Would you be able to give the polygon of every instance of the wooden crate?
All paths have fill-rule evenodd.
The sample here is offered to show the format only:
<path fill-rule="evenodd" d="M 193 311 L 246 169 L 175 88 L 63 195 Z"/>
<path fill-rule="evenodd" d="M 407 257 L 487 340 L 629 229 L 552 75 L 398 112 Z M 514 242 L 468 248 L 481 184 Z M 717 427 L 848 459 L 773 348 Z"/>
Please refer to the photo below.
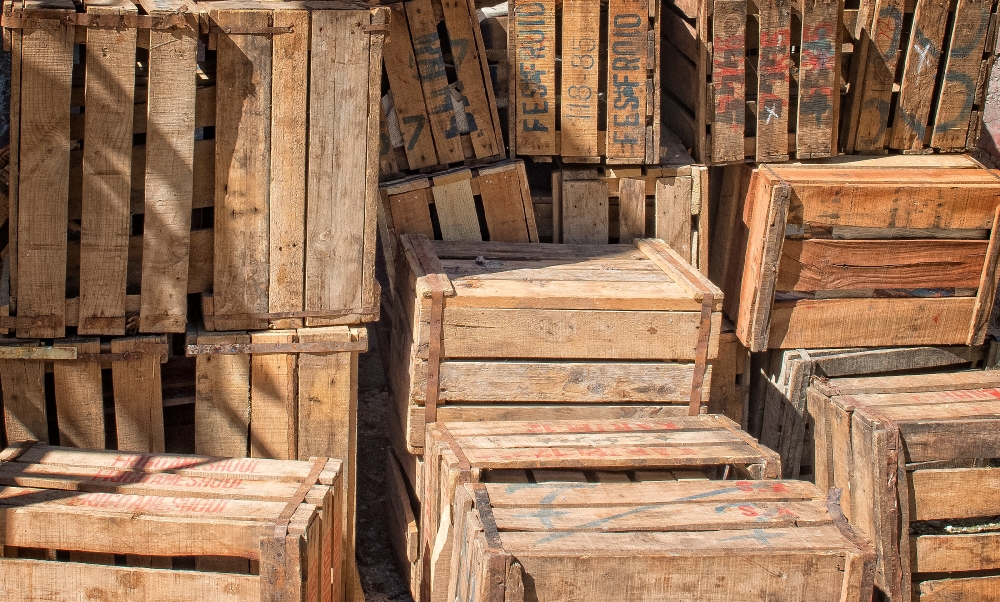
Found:
<path fill-rule="evenodd" d="M 993 600 L 1000 585 L 1000 563 L 992 552 L 999 545 L 996 527 L 1000 440 L 996 435 L 1000 413 L 1000 378 L 995 371 L 967 371 L 920 376 L 892 376 L 831 379 L 825 382 L 814 379 L 808 393 L 808 409 L 816 424 L 816 480 L 819 487 L 836 486 L 844 489 L 844 511 L 854 528 L 872 541 L 878 556 L 875 583 L 892 601 Z"/>
<path fill-rule="evenodd" d="M 604 3 L 581 0 L 559 3 L 554 0 L 508 0 L 508 50 L 510 82 L 509 139 L 511 154 L 545 162 L 558 158 L 567 163 L 654 164 L 660 163 L 660 25 L 659 2 L 643 0 L 614 0 Z"/>
<path fill-rule="evenodd" d="M 388 5 L 392 12 L 389 24 L 390 36 L 384 48 L 385 68 L 388 84 L 388 98 L 383 105 L 387 121 L 388 146 L 383 145 L 387 160 L 393 161 L 396 172 L 439 171 L 455 164 L 480 164 L 504 159 L 506 154 L 482 36 L 473 0 L 409 0 Z"/>
<path fill-rule="evenodd" d="M 117 338 L 103 341 L 98 338 L 74 338 L 57 340 L 53 343 L 24 339 L 0 338 L 0 387 L 3 393 L 4 430 L 7 442 L 31 440 L 47 443 L 55 440 L 67 446 L 106 449 L 106 429 L 114 433 L 118 449 L 143 452 L 164 452 L 163 395 L 160 366 L 167 361 L 169 350 L 166 337 L 161 335 Z M 113 420 L 105 421 L 105 397 L 113 408 Z M 47 400 L 54 398 L 55 417 L 51 416 Z M 105 391 L 105 382 L 111 382 L 111 391 Z M 104 379 L 110 371 L 110 380 Z"/>
<path fill-rule="evenodd" d="M 89 7 L 84 14 L 69 0 L 52 3 L 5 4 L 5 19 L 13 49 L 10 233 L 10 325 L 21 338 L 62 337 L 68 321 L 77 321 L 80 335 L 121 335 L 134 320 L 140 333 L 184 332 L 188 317 L 187 293 L 212 291 L 211 310 L 220 329 L 258 329 L 273 325 L 353 323 L 377 317 L 378 292 L 374 279 L 378 104 L 382 41 L 389 9 L 350 4 L 222 2 L 191 8 L 179 0 L 138 6 L 129 2 Z M 212 227 L 211 262 L 189 275 L 195 229 Z M 309 61 L 310 50 L 334 59 Z M 80 43 L 81 60 L 74 64 L 74 42 Z M 72 258 L 71 241 L 79 245 L 79 261 Z M 129 278 L 131 261 L 140 284 Z M 135 249 L 129 235 L 143 235 Z"/>
<path fill-rule="evenodd" d="M 589 419 L 684 415 L 699 412 L 710 396 L 711 370 L 708 362 L 717 358 L 721 317 L 720 292 L 659 239 L 637 239 L 633 245 L 534 245 L 511 243 L 463 243 L 431 241 L 420 235 L 405 235 L 401 241 L 405 255 L 397 274 L 400 297 L 394 328 L 390 364 L 395 410 L 410 452 L 417 452 L 423 444 L 424 424 L 436 421 L 505 420 L 576 417 Z"/>
<path fill-rule="evenodd" d="M 342 512 L 340 461 L 313 457 L 311 462 L 231 459 L 165 454 L 135 454 L 54 447 L 27 441 L 0 453 L 0 491 L 4 497 L 3 519 L 11 528 L 3 535 L 4 558 L 0 558 L 0 594 L 6 599 L 76 599 L 84 595 L 118 599 L 187 601 L 216 600 L 343 600 L 345 557 L 340 522 L 336 519 Z M 126 555 L 127 566 L 116 566 L 115 555 Z"/>
<path fill-rule="evenodd" d="M 993 1 L 971 0 L 911 3 L 900 0 L 862 0 L 857 12 L 847 24 L 854 50 L 844 58 L 850 65 L 850 84 L 842 115 L 841 135 L 845 151 L 849 153 L 881 153 L 887 150 L 909 153 L 960 152 L 976 148 L 985 105 L 986 83 L 996 38 L 996 5 Z"/>
<path fill-rule="evenodd" d="M 983 344 L 998 279 L 996 211 L 1000 205 L 1000 175 L 965 156 L 934 156 L 825 161 L 809 165 L 734 166 L 726 169 L 716 226 L 710 274 L 726 294 L 725 311 L 736 323 L 738 337 L 753 352 L 773 349 Z"/>
<path fill-rule="evenodd" d="M 467 241 L 538 242 L 534 210 L 523 161 L 515 160 L 477 168 L 459 168 L 432 175 L 418 175 L 380 185 L 379 223 L 382 236 L 382 247 L 390 288 L 395 296 L 395 273 L 399 257 L 399 237 L 408 234 L 421 234 L 432 239 Z"/>
<path fill-rule="evenodd" d="M 454 510 L 456 527 L 448 598 L 480 602 L 491 600 L 552 602 L 566 600 L 567 590 L 585 599 L 760 601 L 782 599 L 840 602 L 867 602 L 872 596 L 871 570 L 875 561 L 869 545 L 853 533 L 837 506 L 812 484 L 795 481 L 675 481 L 631 483 L 541 483 L 512 486 L 501 483 L 466 484 L 459 488 Z"/>
<path fill-rule="evenodd" d="M 686 261 L 707 274 L 708 252 L 708 169 L 696 164 L 681 146 L 675 161 L 644 167 L 565 167 L 552 173 L 553 209 L 553 242 L 578 244 L 629 243 L 635 238 L 652 237 L 662 239 Z"/>
<path fill-rule="evenodd" d="M 595 487 L 594 482 L 671 481 L 678 479 L 772 479 L 781 472 L 776 454 L 758 445 L 733 422 L 721 416 L 703 415 L 665 420 L 505 422 L 437 423 L 428 427 L 425 454 L 424 492 L 420 510 L 420 562 L 423 568 L 421 602 L 445 600 L 450 581 L 454 578 L 452 548 L 455 534 L 462 526 L 459 515 L 453 513 L 456 491 L 465 482 L 531 483 L 551 481 L 576 483 L 579 488 Z M 595 595 L 595 599 L 611 599 Z"/>
<path fill-rule="evenodd" d="M 664 3 L 662 63 L 664 72 L 663 121 L 692 149 L 695 159 L 707 165 L 742 163 L 745 159 L 768 162 L 836 156 L 841 98 L 841 56 L 843 0 L 770 0 L 753 3 L 745 0 L 700 1 L 696 0 L 672 0 Z"/>
<path fill-rule="evenodd" d="M 781 455 L 785 478 L 814 478 L 814 426 L 807 417 L 807 391 L 813 376 L 824 378 L 838 378 L 886 373 L 907 374 L 918 380 L 924 375 L 946 369 L 982 368 L 987 359 L 985 346 L 961 347 L 918 347 L 902 348 L 789 350 L 770 352 L 769 365 L 755 375 L 759 381 L 754 389 L 752 412 L 753 428 L 748 431 L 759 437 L 761 442 Z"/>

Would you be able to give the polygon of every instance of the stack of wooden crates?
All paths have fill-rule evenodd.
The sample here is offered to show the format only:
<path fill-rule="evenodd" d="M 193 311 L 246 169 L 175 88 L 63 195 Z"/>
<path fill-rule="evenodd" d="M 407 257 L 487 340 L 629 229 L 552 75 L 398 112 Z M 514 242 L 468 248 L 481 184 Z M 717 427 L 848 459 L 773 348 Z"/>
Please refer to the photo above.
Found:
<path fill-rule="evenodd" d="M 264 563 L 256 550 L 241 562 L 215 562 L 215 569 L 295 582 L 310 565 L 309 599 L 362 599 L 354 558 L 357 357 L 368 348 L 365 322 L 378 319 L 380 291 L 374 278 L 378 165 L 379 89 L 389 10 L 356 3 L 155 2 L 116 0 L 81 3 L 31 0 L 4 3 L 5 38 L 13 57 L 9 200 L 3 232 L 0 369 L 6 440 L 155 454 L 172 451 L 212 458 L 253 458 L 238 466 L 270 466 L 265 459 L 336 462 L 336 504 L 316 526 L 323 538 L 336 537 L 337 563 L 302 544 L 301 575 Z M 100 551 L 126 554 L 130 565 L 183 568 L 171 546 L 128 547 Z M 274 599 L 248 577 L 197 600 L 235 592 L 238 599 Z M 50 544 L 19 539 L 15 546 L 80 551 L 72 543 Z M 307 485 L 289 485 L 284 496 L 302 502 L 312 495 Z M 177 457 L 139 454 L 140 461 L 176 467 Z M 270 529 L 291 529 L 299 518 L 282 512 Z M 298 479 L 277 472 L 279 482 Z"/>

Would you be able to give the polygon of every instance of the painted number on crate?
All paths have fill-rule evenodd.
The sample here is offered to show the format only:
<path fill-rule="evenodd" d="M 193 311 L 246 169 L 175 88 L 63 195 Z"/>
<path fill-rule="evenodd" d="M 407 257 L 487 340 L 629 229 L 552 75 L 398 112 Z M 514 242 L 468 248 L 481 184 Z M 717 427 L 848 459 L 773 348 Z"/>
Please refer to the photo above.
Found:
<path fill-rule="evenodd" d="M 555 145 L 555 13 L 554 0 L 543 1 L 518 3 L 515 8 L 517 78 L 516 119 L 517 127 L 516 138 L 517 154 L 553 154 Z"/>
<path fill-rule="evenodd" d="M 607 156 L 615 158 L 636 158 L 645 156 L 645 123 L 647 96 L 648 19 L 647 15 L 648 7 L 647 3 L 630 0 L 612 0 L 609 5 L 608 90 Z"/>

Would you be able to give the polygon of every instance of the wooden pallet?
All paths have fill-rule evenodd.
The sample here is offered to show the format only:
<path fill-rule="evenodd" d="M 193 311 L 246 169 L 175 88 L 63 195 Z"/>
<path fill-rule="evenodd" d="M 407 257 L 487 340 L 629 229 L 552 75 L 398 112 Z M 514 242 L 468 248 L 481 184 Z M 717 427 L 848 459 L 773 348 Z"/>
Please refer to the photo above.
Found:
<path fill-rule="evenodd" d="M 1000 412 L 1000 375 L 990 370 L 923 375 L 918 379 L 908 376 L 815 379 L 808 393 L 808 410 L 816 425 L 816 479 L 818 487 L 836 486 L 844 489 L 844 511 L 854 528 L 873 542 L 878 556 L 875 583 L 892 601 L 992 600 L 1000 587 L 1000 564 L 995 556 L 984 551 L 997 549 L 996 504 L 1000 474 L 995 458 L 1000 457 L 1000 440 L 996 435 Z"/>
<path fill-rule="evenodd" d="M 585 168 L 567 166 L 552 173 L 553 204 L 553 242 L 578 244 L 629 243 L 636 238 L 651 237 L 662 239 L 686 261 L 707 275 L 708 255 L 708 169 L 696 164 L 677 142 L 680 152 L 672 165 L 636 167 L 607 167 Z"/>
<path fill-rule="evenodd" d="M 517 69 L 509 69 L 510 79 L 509 141 L 512 155 L 530 157 L 536 161 L 550 161 L 558 157 L 565 163 L 660 164 L 660 16 L 657 2 L 642 0 L 614 0 L 603 3 L 575 0 L 559 5 L 553 0 L 508 0 L 508 59 Z"/>
<path fill-rule="evenodd" d="M 399 307 L 394 318 L 390 367 L 395 409 L 410 451 L 417 454 L 423 443 L 425 424 L 438 420 L 522 420 L 527 414 L 535 418 L 615 418 L 682 415 L 699 412 L 710 396 L 711 370 L 708 363 L 718 355 L 721 299 L 719 291 L 659 239 L 637 239 L 633 245 L 533 245 L 510 243 L 461 243 L 431 241 L 417 234 L 402 237 L 405 260 L 397 271 Z"/>
<path fill-rule="evenodd" d="M 567 590 L 587 599 L 665 600 L 669 599 L 760 601 L 778 599 L 850 602 L 871 600 L 874 556 L 869 545 L 851 531 L 837 505 L 811 484 L 795 481 L 678 481 L 630 483 L 540 483 L 515 486 L 489 483 L 467 484 L 459 488 L 454 508 L 456 535 L 453 549 L 448 599 L 484 602 L 491 600 L 553 602 L 566 599 Z M 740 571 L 739 567 L 765 567 L 769 570 Z"/>
<path fill-rule="evenodd" d="M 842 0 L 765 0 L 754 3 L 743 0 L 703 1 L 672 0 L 663 4 L 663 121 L 692 149 L 695 160 L 708 165 L 739 163 L 748 160 L 773 162 L 837 155 L 841 93 L 841 23 L 844 4 Z"/>
<path fill-rule="evenodd" d="M 967 156 L 936 156 L 832 160 L 813 164 L 738 166 L 727 168 L 718 211 L 710 273 L 726 294 L 725 313 L 736 321 L 738 338 L 753 352 L 774 349 L 938 345 L 982 345 L 998 282 L 996 213 L 1000 202 L 1000 172 L 988 170 Z"/>
<path fill-rule="evenodd" d="M 399 237 L 408 234 L 421 234 L 432 239 L 462 241 L 538 242 L 534 210 L 523 161 L 515 160 L 477 168 L 460 168 L 431 175 L 414 176 L 380 185 L 379 223 L 382 236 L 382 247 L 390 288 L 395 297 L 395 274 L 399 257 Z"/>
<path fill-rule="evenodd" d="M 113 427 L 118 449 L 143 452 L 164 452 L 163 391 L 161 384 L 161 364 L 167 361 L 169 351 L 166 337 L 161 335 L 118 338 L 102 341 L 98 338 L 64 338 L 50 345 L 37 340 L 0 338 L 0 385 L 3 395 L 4 428 L 7 442 L 34 440 L 46 443 L 57 440 L 63 445 L 101 449 L 106 447 L 105 396 L 113 407 Z M 111 391 L 104 391 L 104 374 L 110 372 Z M 55 417 L 51 416 L 47 401 L 54 397 Z"/>
<path fill-rule="evenodd" d="M 121 335 L 130 332 L 183 332 L 188 318 L 187 293 L 213 292 L 212 309 L 221 330 L 358 322 L 377 317 L 378 291 L 374 280 L 377 112 L 382 42 L 389 11 L 346 2 L 327 5 L 224 2 L 192 8 L 178 0 L 138 6 L 128 1 L 89 7 L 84 14 L 69 0 L 5 4 L 5 22 L 13 50 L 10 210 L 10 325 L 21 338 L 61 338 L 71 318 L 82 335 Z M 207 255 L 192 252 L 200 230 L 210 228 Z M 308 61 L 309 51 L 344 55 L 332 61 Z M 74 42 L 81 44 L 82 59 L 74 66 Z M 209 49 L 199 62 L 198 47 Z"/>
<path fill-rule="evenodd" d="M 437 423 L 428 427 L 425 455 L 424 493 L 421 500 L 420 533 L 420 561 L 423 567 L 422 591 L 418 602 L 447 600 L 448 584 L 454 577 L 452 547 L 456 530 L 462 525 L 454 514 L 456 490 L 465 482 L 498 482 L 519 483 L 551 481 L 585 483 L 576 487 L 593 487 L 592 482 L 651 481 L 672 481 L 678 478 L 715 478 L 774 479 L 781 471 L 776 455 L 743 433 L 734 422 L 720 416 L 704 415 L 663 420 L 633 421 L 584 421 Z M 611 599 L 600 595 L 593 599 Z"/>
<path fill-rule="evenodd" d="M 397 172 L 439 171 L 456 164 L 481 164 L 505 159 L 506 154 L 482 37 L 472 0 L 408 0 L 389 5 L 392 13 L 389 23 L 390 34 L 384 50 L 390 109 L 386 110 L 388 145 L 383 144 L 383 154 Z"/>
<path fill-rule="evenodd" d="M 76 599 L 83 595 L 119 599 L 187 601 L 218 600 L 343 600 L 345 556 L 339 517 L 343 509 L 340 491 L 341 466 L 340 461 L 314 457 L 311 462 L 231 459 L 163 454 L 134 454 L 55 447 L 29 442 L 4 450 L 0 456 L 0 495 L 5 500 L 0 512 L 8 528 L 2 538 L 4 557 L 0 559 L 0 596 L 10 600 L 31 598 Z M 115 555 L 125 555 L 128 566 L 117 566 Z"/>
<path fill-rule="evenodd" d="M 945 369 L 965 369 L 983 367 L 987 351 L 985 346 L 963 347 L 922 347 L 867 349 L 828 349 L 772 351 L 767 365 L 753 377 L 759 381 L 753 385 L 751 399 L 755 401 L 751 408 L 753 428 L 748 431 L 759 437 L 762 444 L 778 452 L 781 457 L 785 478 L 814 478 L 814 425 L 808 420 L 806 393 L 813 376 L 824 378 L 838 378 L 886 373 L 909 374 L 917 381 L 924 375 Z"/>
<path fill-rule="evenodd" d="M 907 153 L 960 152 L 976 148 L 985 104 L 986 77 L 991 65 L 996 35 L 996 4 L 990 0 L 935 1 L 923 3 L 909 3 L 902 0 L 862 0 L 858 11 L 847 24 L 854 50 L 843 59 L 850 64 L 849 90 L 844 107 L 840 133 L 847 153 L 882 153 L 889 150 Z"/>

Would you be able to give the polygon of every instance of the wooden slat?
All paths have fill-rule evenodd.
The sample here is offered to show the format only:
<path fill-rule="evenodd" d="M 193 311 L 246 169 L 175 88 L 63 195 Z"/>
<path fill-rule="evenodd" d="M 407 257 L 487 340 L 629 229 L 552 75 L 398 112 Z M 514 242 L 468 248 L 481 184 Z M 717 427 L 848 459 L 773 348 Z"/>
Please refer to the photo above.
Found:
<path fill-rule="evenodd" d="M 225 457 L 243 457 L 247 455 L 250 414 L 250 355 L 217 355 L 197 355 L 196 362 L 195 453 Z M 250 335 L 226 333 L 214 334 L 198 333 L 198 344 L 247 344 L 251 342 Z"/>
<path fill-rule="evenodd" d="M 711 143 L 712 163 L 742 162 L 744 158 L 745 112 L 745 46 L 747 6 L 745 0 L 720 0 L 715 3 L 713 16 L 711 82 L 714 99 L 708 101 L 712 106 L 708 109 L 712 114 Z"/>
<path fill-rule="evenodd" d="M 390 5 L 392 13 L 389 24 L 390 38 L 385 47 L 385 69 L 393 99 L 408 166 L 412 169 L 434 166 L 439 163 L 435 149 L 416 61 L 414 57 L 409 28 L 406 21 L 406 13 L 403 2 Z"/>
<path fill-rule="evenodd" d="M 638 179 L 623 178 L 619 182 L 619 243 L 630 243 L 637 238 L 645 237 L 646 215 L 646 184 L 644 180 Z"/>
<path fill-rule="evenodd" d="M 562 59 L 561 82 L 560 151 L 564 157 L 594 157 L 598 155 L 598 63 L 600 59 L 598 39 L 593 25 L 600 21 L 600 7 L 594 3 L 583 0 L 565 0 L 563 4 L 561 26 Z"/>
<path fill-rule="evenodd" d="M 875 19 L 867 40 L 862 39 L 860 43 L 868 45 L 866 63 L 861 65 L 859 73 L 861 89 L 854 94 L 860 93 L 860 102 L 855 149 L 859 151 L 881 151 L 885 143 L 894 78 L 902 33 L 904 5 L 903 0 L 875 0 L 874 14 Z"/>
<path fill-rule="evenodd" d="M 434 178 L 434 184 L 431 190 L 440 227 L 443 240 L 478 241 L 483 239 L 479 224 L 471 184 L 471 170 L 462 171 L 445 177 Z"/>
<path fill-rule="evenodd" d="M 193 189 L 193 167 L 195 110 L 195 77 L 198 41 L 196 32 L 191 27 L 177 30 L 150 32 L 150 72 L 146 145 L 145 208 L 141 308 L 139 328 L 141 332 L 184 332 L 188 311 L 186 306 L 188 257 Z M 178 8 L 183 4 L 178 0 L 170 0 L 157 9 L 167 11 Z"/>
<path fill-rule="evenodd" d="M 606 183 L 596 180 L 563 180 L 562 185 L 561 209 L 562 221 L 562 242 L 568 244 L 600 244 L 608 242 L 608 192 Z"/>
<path fill-rule="evenodd" d="M 915 587 L 916 599 L 920 602 L 949 602 L 953 600 L 961 600 L 969 602 L 987 602 L 1000 596 L 1000 576 L 984 576 L 963 578 L 955 577 L 947 579 L 922 581 Z"/>
<path fill-rule="evenodd" d="M 215 328 L 220 330 L 259 329 L 267 326 L 264 319 L 225 319 L 225 314 L 259 314 L 268 312 L 270 191 L 271 75 L 272 47 L 270 37 L 218 34 L 217 74 L 218 81 L 216 155 L 214 295 L 215 311 Z M 214 15 L 217 21 L 236 28 L 258 28 L 271 26 L 271 13 L 263 11 L 220 11 Z"/>
<path fill-rule="evenodd" d="M 796 158 L 801 159 L 827 157 L 836 154 L 840 97 L 840 49 L 843 5 L 839 0 L 801 0 L 800 11 L 802 26 L 802 40 L 800 53 L 798 79 L 798 112 L 796 124 Z"/>
<path fill-rule="evenodd" d="M 358 22 L 369 23 L 371 18 L 368 11 L 317 11 L 312 14 L 311 51 L 315 56 L 330 56 L 330 61 L 313 61 L 310 66 L 309 139 L 306 252 L 305 265 L 305 311 L 361 307 L 365 218 L 365 191 L 361 184 L 366 181 L 366 148 L 357 144 L 357 136 L 368 130 L 368 72 L 344 66 L 355 64 L 358 56 L 369 56 L 370 36 L 357 34 Z"/>
<path fill-rule="evenodd" d="M 1000 543 L 1000 535 L 995 532 L 986 532 L 982 533 L 927 535 L 910 537 L 911 561 L 911 570 L 915 572 L 936 573 L 967 571 L 985 571 L 1000 569 L 1000 563 L 994 554 L 984 553 L 984 550 L 994 550 Z"/>
<path fill-rule="evenodd" d="M 112 363 L 112 375 L 118 448 L 121 450 L 162 453 L 165 449 L 160 358 L 158 354 L 142 354 L 137 357 Z M 111 346 L 112 353 L 127 353 L 144 344 L 164 344 L 164 340 L 157 336 L 113 340 Z"/>
<path fill-rule="evenodd" d="M 963 469 L 940 469 L 916 470 L 908 475 L 908 486 L 910 502 L 910 521 L 970 518 L 989 516 L 995 511 L 995 501 L 1000 493 L 1000 469 L 992 468 L 965 468 Z"/>
<path fill-rule="evenodd" d="M 79 334 L 125 335 L 125 303 L 130 217 L 130 204 L 133 108 L 134 102 L 136 29 L 88 29 L 86 94 L 89 110 L 85 112 L 87 143 L 83 151 L 82 216 L 80 243 L 80 319 Z M 136 7 L 128 2 L 113 2 L 108 6 L 88 6 L 88 14 L 135 14 Z M 85 447 L 98 447 L 73 443 Z"/>
<path fill-rule="evenodd" d="M 64 362 L 58 361 L 53 363 L 55 397 L 60 445 L 84 448 L 99 449 L 105 448 L 105 428 L 101 366 L 99 362 Z M 100 341 L 82 341 L 77 344 L 78 353 L 100 353 Z"/>
<path fill-rule="evenodd" d="M 272 36 L 270 130 L 269 250 L 268 261 L 267 311 L 273 313 L 302 311 L 304 307 L 304 272 L 306 180 L 306 150 L 308 81 L 309 12 L 301 11 L 278 11 L 273 12 L 273 26 L 278 27 L 293 27 L 293 33 Z M 276 321 L 273 325 L 278 328 L 299 326 L 302 320 Z"/>
<path fill-rule="evenodd" d="M 398 194 L 389 194 L 387 209 L 390 211 L 396 236 L 412 233 L 421 234 L 430 238 L 434 237 L 433 225 L 430 216 L 429 204 L 434 201 L 430 187 L 420 189 Z"/>
<path fill-rule="evenodd" d="M 250 405 L 249 456 L 254 457 L 285 459 L 297 459 L 297 385 L 296 381 L 297 353 L 254 355 L 250 357 Z M 251 333 L 250 340 L 252 344 L 277 344 L 294 342 L 294 334 L 288 331 Z"/>
<path fill-rule="evenodd" d="M 686 260 L 691 261 L 691 198 L 692 178 L 688 176 L 680 176 L 673 178 L 661 178 L 656 181 L 655 214 L 654 231 L 655 237 L 663 240 Z"/>
<path fill-rule="evenodd" d="M 510 134 L 512 141 L 512 154 L 523 155 L 557 155 L 555 83 L 556 63 L 555 59 L 556 21 L 555 0 L 530 1 L 514 0 L 510 35 L 514 56 L 511 63 L 514 83 L 512 87 L 514 110 Z"/>
<path fill-rule="evenodd" d="M 521 188 L 518 171 L 514 165 L 510 169 L 481 171 L 478 178 L 480 193 L 490 240 L 512 242 L 530 242 L 529 233 L 525 220 L 524 205 L 521 196 Z"/>
<path fill-rule="evenodd" d="M 0 360 L 0 383 L 3 393 L 4 424 L 6 433 L 6 440 L 10 443 L 27 440 L 34 440 L 47 443 L 49 439 L 46 411 L 44 380 L 44 362 L 27 360 Z"/>
<path fill-rule="evenodd" d="M 976 96 L 987 32 L 990 26 L 992 3 L 984 0 L 958 0 L 955 12 L 955 19 L 947 57 L 944 61 L 943 69 L 945 76 L 938 102 L 930 145 L 945 152 L 961 151 L 966 148 L 973 104 L 977 102 Z"/>
<path fill-rule="evenodd" d="M 17 167 L 17 199 L 11 209 L 19 214 L 11 219 L 11 226 L 18 229 L 16 240 L 16 261 L 11 267 L 19 272 L 12 282 L 19 317 L 42 317 L 50 321 L 48 325 L 19 328 L 17 335 L 23 337 L 64 337 L 63 310 L 66 280 L 67 217 L 69 153 L 69 112 L 73 59 L 74 26 L 61 24 L 53 28 L 24 30 L 21 36 L 20 83 L 11 90 L 19 94 L 19 151 Z"/>
<path fill-rule="evenodd" d="M 791 0 L 759 0 L 759 56 L 757 70 L 757 113 L 756 136 L 756 161 L 761 162 L 780 162 L 788 159 L 788 131 L 790 53 L 791 37 Z"/>
<path fill-rule="evenodd" d="M 624 159 L 639 163 L 645 160 L 646 129 L 645 124 L 647 105 L 653 101 L 647 95 L 646 82 L 647 61 L 648 2 L 641 0 L 610 0 L 608 6 L 607 113 L 605 154 L 610 159 Z"/>

